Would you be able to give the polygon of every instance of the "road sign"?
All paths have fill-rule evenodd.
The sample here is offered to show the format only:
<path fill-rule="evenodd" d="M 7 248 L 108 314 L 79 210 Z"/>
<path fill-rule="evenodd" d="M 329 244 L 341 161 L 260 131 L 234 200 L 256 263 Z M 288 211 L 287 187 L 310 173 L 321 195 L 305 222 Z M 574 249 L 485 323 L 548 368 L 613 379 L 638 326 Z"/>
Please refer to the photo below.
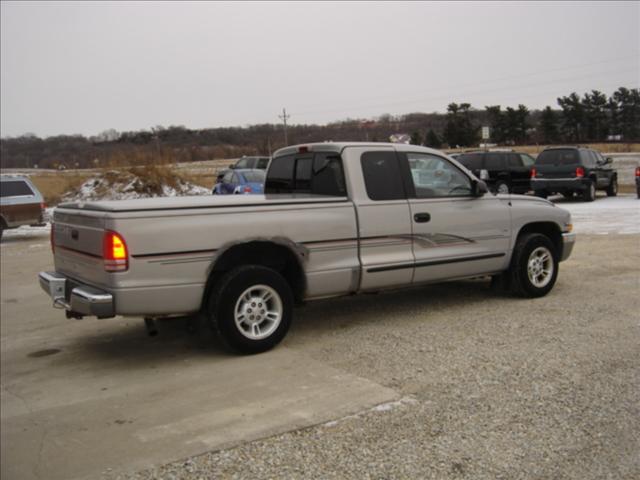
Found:
<path fill-rule="evenodd" d="M 488 140 L 490 137 L 490 127 L 488 126 L 482 126 L 482 139 L 484 140 Z"/>

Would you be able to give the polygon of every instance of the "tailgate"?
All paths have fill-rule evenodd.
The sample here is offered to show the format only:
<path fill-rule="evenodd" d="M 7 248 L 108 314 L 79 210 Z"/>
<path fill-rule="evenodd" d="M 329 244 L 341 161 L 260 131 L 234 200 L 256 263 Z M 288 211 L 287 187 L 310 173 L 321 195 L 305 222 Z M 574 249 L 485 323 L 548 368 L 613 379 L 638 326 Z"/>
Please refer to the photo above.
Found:
<path fill-rule="evenodd" d="M 56 271 L 70 277 L 89 284 L 107 286 L 109 275 L 104 269 L 103 252 L 103 241 L 105 220 L 103 215 L 97 215 L 93 212 L 84 212 L 56 209 L 54 213 L 54 225 L 52 233 L 55 250 L 54 257 Z"/>
<path fill-rule="evenodd" d="M 581 164 L 579 151 L 574 149 L 558 149 L 544 150 L 538 157 L 535 162 L 536 176 L 543 178 L 572 178 L 576 177 L 576 170 Z"/>

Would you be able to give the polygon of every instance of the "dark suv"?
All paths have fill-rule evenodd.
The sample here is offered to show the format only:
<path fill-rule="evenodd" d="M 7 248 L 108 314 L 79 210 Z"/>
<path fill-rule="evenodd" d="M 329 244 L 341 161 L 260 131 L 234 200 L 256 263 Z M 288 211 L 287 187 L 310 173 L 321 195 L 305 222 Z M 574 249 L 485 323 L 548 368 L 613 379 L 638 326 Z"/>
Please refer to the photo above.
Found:
<path fill-rule="evenodd" d="M 530 189 L 530 174 L 535 161 L 529 154 L 514 152 L 470 152 L 458 156 L 456 160 L 470 170 L 479 178 L 485 181 L 491 191 L 499 193 L 527 193 Z"/>
<path fill-rule="evenodd" d="M 575 193 L 580 194 L 585 201 L 591 201 L 595 199 L 597 189 L 605 190 L 608 196 L 616 196 L 618 191 L 617 172 L 611 168 L 612 158 L 605 159 L 597 150 L 581 147 L 555 147 L 546 149 L 538 155 L 532 173 L 531 184 L 536 195 L 545 198 L 552 193 L 560 193 L 570 199 Z"/>

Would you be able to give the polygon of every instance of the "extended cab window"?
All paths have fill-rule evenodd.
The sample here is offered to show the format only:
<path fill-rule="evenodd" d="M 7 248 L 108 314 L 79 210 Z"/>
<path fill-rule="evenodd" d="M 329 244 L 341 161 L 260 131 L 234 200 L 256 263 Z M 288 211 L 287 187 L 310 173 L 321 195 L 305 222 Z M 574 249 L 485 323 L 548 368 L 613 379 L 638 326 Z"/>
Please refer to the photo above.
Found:
<path fill-rule="evenodd" d="M 33 196 L 34 194 L 30 187 L 23 181 L 4 181 L 0 183 L 0 193 L 1 197 L 20 196 Z"/>
<path fill-rule="evenodd" d="M 472 191 L 470 179 L 445 158 L 436 155 L 419 153 L 408 153 L 407 157 L 417 198 L 426 198 L 449 197 L 466 196 L 470 195 Z"/>
<path fill-rule="evenodd" d="M 335 196 L 346 196 L 347 194 L 341 158 L 338 154 L 319 152 L 312 154 L 290 155 L 274 158 L 269 167 L 265 187 L 265 194 L 284 193 L 306 193 Z"/>
<path fill-rule="evenodd" d="M 367 194 L 370 199 L 379 201 L 384 200 L 392 200 L 405 199 L 406 195 L 403 186 L 398 160 L 394 151 L 382 151 L 380 152 L 367 152 L 362 155 L 361 162 Z"/>

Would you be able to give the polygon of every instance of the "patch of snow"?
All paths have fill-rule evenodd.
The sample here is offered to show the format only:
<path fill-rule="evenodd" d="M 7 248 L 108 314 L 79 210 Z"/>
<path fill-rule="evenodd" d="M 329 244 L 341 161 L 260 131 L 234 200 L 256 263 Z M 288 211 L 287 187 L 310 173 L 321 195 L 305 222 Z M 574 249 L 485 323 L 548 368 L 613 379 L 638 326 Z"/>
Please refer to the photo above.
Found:
<path fill-rule="evenodd" d="M 2 247 L 13 241 L 22 240 L 37 239 L 48 238 L 50 234 L 50 224 L 46 224 L 45 226 L 22 226 L 17 228 L 4 230 L 2 238 Z"/>
<path fill-rule="evenodd" d="M 572 215 L 573 231 L 579 234 L 593 234 L 597 235 L 620 234 L 640 234 L 640 200 L 634 195 L 620 194 L 616 197 L 608 197 L 598 196 L 594 202 L 584 202 L 579 199 L 568 200 L 561 197 L 554 197 L 550 198 L 556 205 L 569 211 Z"/>

